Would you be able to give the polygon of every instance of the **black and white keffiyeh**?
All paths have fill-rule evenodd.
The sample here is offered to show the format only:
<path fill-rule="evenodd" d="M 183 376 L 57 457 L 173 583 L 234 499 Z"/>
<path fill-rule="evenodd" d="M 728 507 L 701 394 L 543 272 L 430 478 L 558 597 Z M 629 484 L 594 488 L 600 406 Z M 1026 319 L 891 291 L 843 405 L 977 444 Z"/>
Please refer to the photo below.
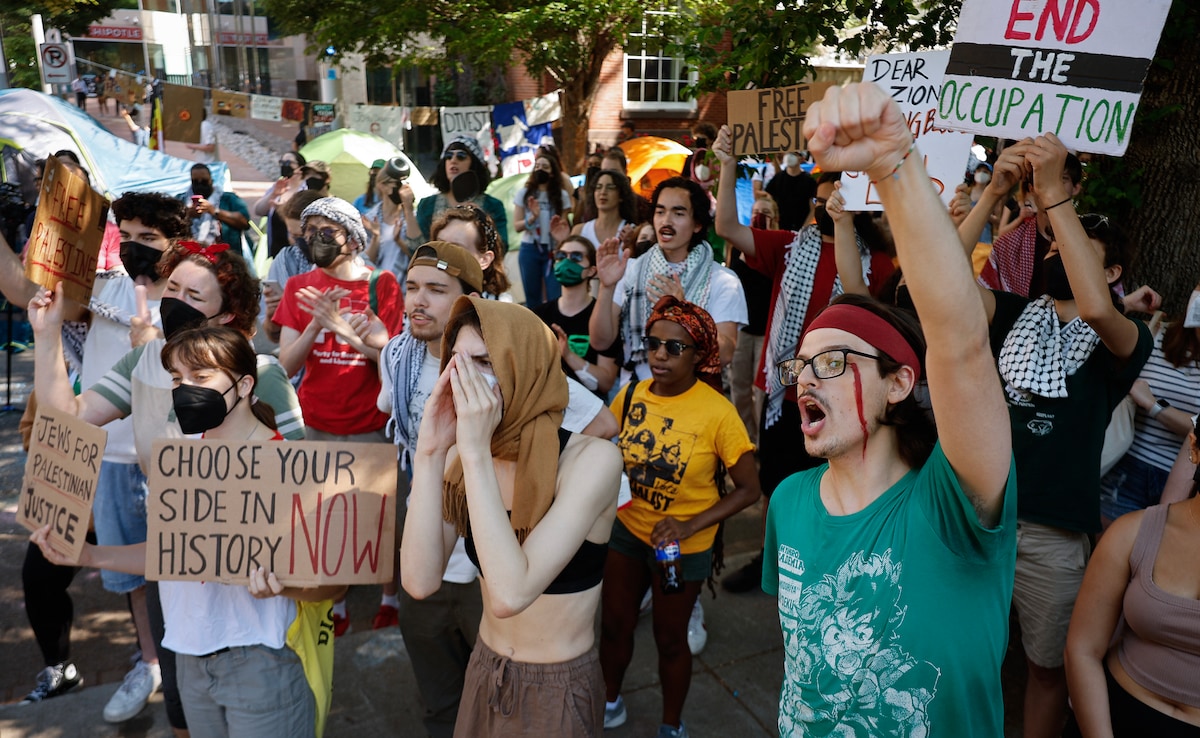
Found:
<path fill-rule="evenodd" d="M 818 225 L 809 225 L 797 232 L 794 240 L 787 248 L 786 263 L 774 309 L 765 350 L 764 370 L 767 392 L 765 426 L 770 427 L 780 418 L 786 389 L 779 381 L 775 366 L 780 361 L 794 356 L 811 300 L 815 277 L 823 246 L 823 240 Z M 855 235 L 862 263 L 864 279 L 870 279 L 870 254 L 864 243 Z M 843 293 L 840 277 L 835 279 L 830 299 Z"/>
<path fill-rule="evenodd" d="M 1026 306 L 1005 338 L 998 359 L 999 374 L 1005 383 L 1006 392 L 1012 400 L 1028 402 L 1034 395 L 1049 398 L 1067 398 L 1066 378 L 1073 375 L 1090 357 L 1100 342 L 1099 335 L 1079 316 L 1060 328 L 1053 299 L 1044 294 Z"/>
<path fill-rule="evenodd" d="M 625 336 L 627 354 L 626 359 L 630 366 L 635 366 L 646 360 L 643 342 L 646 321 L 649 317 L 653 307 L 646 293 L 646 287 L 651 277 L 658 274 L 678 274 L 667 261 L 660 247 L 656 244 L 637 261 L 632 287 L 623 304 L 620 327 Z M 681 279 L 685 300 L 706 309 L 710 290 L 713 261 L 712 249 L 706 240 L 691 248 L 684 263 Z"/>
<path fill-rule="evenodd" d="M 413 337 L 411 333 L 406 330 L 389 340 L 381 352 L 379 362 L 391 380 L 392 413 L 387 426 L 393 434 L 394 441 L 401 451 L 401 468 L 408 469 L 412 446 L 416 440 L 416 428 L 410 428 L 408 420 L 410 399 L 416 389 L 427 352 L 427 343 Z"/>

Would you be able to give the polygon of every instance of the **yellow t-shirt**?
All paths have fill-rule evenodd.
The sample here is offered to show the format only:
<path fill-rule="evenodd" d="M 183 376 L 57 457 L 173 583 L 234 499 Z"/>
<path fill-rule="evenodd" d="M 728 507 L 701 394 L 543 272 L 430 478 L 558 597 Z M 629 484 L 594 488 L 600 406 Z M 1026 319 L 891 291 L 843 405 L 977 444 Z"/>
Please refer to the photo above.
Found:
<path fill-rule="evenodd" d="M 297 615 L 287 631 L 287 644 L 300 658 L 308 683 L 314 694 L 316 710 L 315 736 L 319 738 L 323 735 L 326 721 L 331 706 L 334 648 L 334 637 L 332 615 L 333 600 L 318 602 L 296 602 Z"/>
<path fill-rule="evenodd" d="M 617 394 L 611 407 L 622 426 L 618 442 L 621 449 L 633 499 L 632 503 L 618 512 L 618 518 L 632 534 L 649 545 L 654 525 L 668 515 L 680 520 L 687 520 L 713 506 L 719 499 L 715 476 L 718 459 L 729 468 L 754 447 L 735 408 L 726 398 L 703 382 L 698 381 L 678 397 L 660 397 L 649 392 L 650 382 L 630 383 Z M 687 554 L 704 552 L 713 546 L 717 526 L 713 525 L 680 542 L 681 552 Z M 622 418 L 625 394 L 634 391 L 627 416 Z"/>

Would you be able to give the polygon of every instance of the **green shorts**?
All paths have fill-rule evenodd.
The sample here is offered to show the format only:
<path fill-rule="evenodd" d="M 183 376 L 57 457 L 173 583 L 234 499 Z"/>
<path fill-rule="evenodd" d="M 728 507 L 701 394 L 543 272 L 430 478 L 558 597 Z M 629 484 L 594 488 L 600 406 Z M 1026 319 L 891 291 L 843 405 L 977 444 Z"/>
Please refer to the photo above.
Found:
<path fill-rule="evenodd" d="M 614 522 L 612 533 L 608 544 L 610 549 L 634 559 L 644 560 L 653 572 L 658 570 L 655 547 L 645 543 L 632 534 L 617 518 Z M 682 555 L 682 566 L 683 580 L 687 582 L 704 582 L 710 577 L 712 566 L 712 548 L 702 552 Z"/>

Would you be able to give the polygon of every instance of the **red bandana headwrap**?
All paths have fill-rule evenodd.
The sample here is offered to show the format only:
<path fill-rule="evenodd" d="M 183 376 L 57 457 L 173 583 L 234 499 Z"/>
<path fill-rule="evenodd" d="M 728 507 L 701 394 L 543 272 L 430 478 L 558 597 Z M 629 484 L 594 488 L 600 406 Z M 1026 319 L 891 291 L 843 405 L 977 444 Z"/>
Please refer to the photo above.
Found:
<path fill-rule="evenodd" d="M 869 310 L 855 305 L 840 303 L 825 308 L 811 323 L 805 333 L 822 328 L 832 328 L 847 332 L 860 338 L 899 363 L 912 368 L 915 373 L 915 380 L 919 380 L 921 373 L 921 364 L 914 349 L 891 323 Z"/>
<path fill-rule="evenodd" d="M 721 392 L 721 372 L 717 329 L 713 319 L 703 308 L 670 295 L 665 295 L 656 303 L 646 324 L 645 331 L 648 336 L 653 324 L 661 320 L 667 320 L 682 326 L 695 342 L 698 361 L 695 370 L 697 377 Z"/>
<path fill-rule="evenodd" d="M 218 259 L 218 254 L 230 249 L 230 245 L 223 243 L 216 243 L 206 246 L 194 241 L 180 241 L 179 245 L 190 253 L 200 255 L 215 265 Z"/>

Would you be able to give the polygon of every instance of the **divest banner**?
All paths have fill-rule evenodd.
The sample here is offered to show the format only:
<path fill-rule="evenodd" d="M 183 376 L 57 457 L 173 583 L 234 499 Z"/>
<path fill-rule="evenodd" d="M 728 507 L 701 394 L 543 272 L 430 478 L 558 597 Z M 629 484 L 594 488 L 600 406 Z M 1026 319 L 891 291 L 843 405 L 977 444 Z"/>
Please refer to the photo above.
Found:
<path fill-rule="evenodd" d="M 491 167 L 498 163 L 491 123 L 491 106 L 478 106 L 476 107 L 441 107 L 438 117 L 442 133 L 443 147 L 458 135 L 466 135 L 476 139 L 484 153 L 487 164 Z"/>
<path fill-rule="evenodd" d="M 25 277 L 51 291 L 61 281 L 67 298 L 84 305 L 89 303 L 95 279 L 99 251 L 103 240 L 109 205 L 105 198 L 93 190 L 82 176 L 50 156 L 46 162 L 34 225 L 26 248 Z"/>
<path fill-rule="evenodd" d="M 1053 131 L 1070 149 L 1114 155 L 1125 153 L 1146 74 L 1160 36 L 1171 1 L 1165 0 L 965 0 L 938 102 L 938 114 L 946 128 L 1017 139 Z"/>
<path fill-rule="evenodd" d="M 47 524 L 51 526 L 48 540 L 50 547 L 76 561 L 83 548 L 88 530 L 101 461 L 106 446 L 107 432 L 57 409 L 39 405 L 34 420 L 16 521 L 32 532 Z"/>
<path fill-rule="evenodd" d="M 154 443 L 149 482 L 146 575 L 148 579 L 246 583 L 250 571 L 262 565 L 287 586 L 382 583 L 393 579 L 395 555 L 396 451 L 392 444 L 293 442 L 225 442 L 210 440 L 161 440 Z"/>
<path fill-rule="evenodd" d="M 876 55 L 867 59 L 863 81 L 876 83 L 890 94 L 898 103 L 907 121 L 932 182 L 944 202 L 948 205 L 953 196 L 956 185 L 962 181 L 968 163 L 973 136 L 968 133 L 944 129 L 937 115 L 937 102 L 950 52 L 946 51 Z M 875 184 L 864 172 L 845 172 L 842 176 L 842 192 L 849 211 L 882 210 L 882 204 L 875 189 Z"/>

